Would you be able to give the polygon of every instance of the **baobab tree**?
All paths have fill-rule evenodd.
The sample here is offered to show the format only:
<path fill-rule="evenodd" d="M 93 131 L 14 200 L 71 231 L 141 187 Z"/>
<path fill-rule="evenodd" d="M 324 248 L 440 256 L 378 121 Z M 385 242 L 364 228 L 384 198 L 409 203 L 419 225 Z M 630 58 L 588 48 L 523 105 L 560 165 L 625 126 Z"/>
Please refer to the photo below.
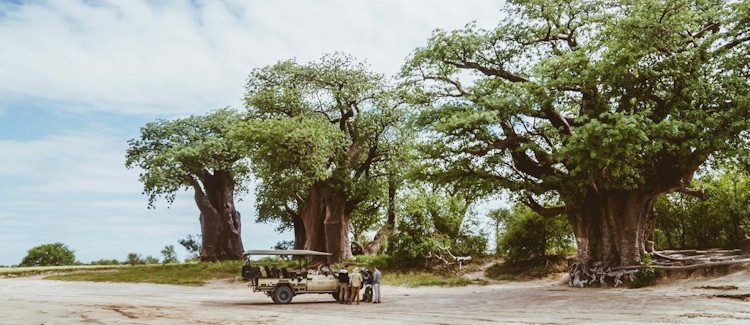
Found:
<path fill-rule="evenodd" d="M 234 195 L 244 190 L 244 183 L 250 173 L 245 159 L 245 151 L 225 135 L 232 129 L 231 125 L 240 120 L 239 113 L 228 109 L 223 109 L 201 116 L 193 116 L 171 120 L 160 120 L 146 124 L 141 130 L 141 136 L 128 142 L 126 166 L 130 168 L 140 167 L 140 180 L 144 186 L 144 194 L 149 195 L 149 207 L 153 207 L 157 198 L 162 197 L 171 205 L 177 193 L 184 190 L 193 190 L 196 204 L 200 211 L 201 238 L 202 242 L 200 257 L 201 261 L 233 260 L 242 259 L 244 250 L 241 235 L 241 217 L 235 206 Z"/>
<path fill-rule="evenodd" d="M 647 249 L 647 240 L 653 230 L 652 206 L 659 195 L 675 191 L 698 196 L 703 192 L 689 187 L 694 174 L 707 159 L 718 154 L 729 155 L 746 143 L 740 140 L 750 126 L 750 3 L 746 1 L 607 1 L 543 0 L 539 1 L 509 1 L 503 22 L 493 30 L 480 29 L 471 24 L 457 31 L 435 31 L 428 44 L 413 53 L 402 71 L 425 106 L 417 123 L 430 141 L 427 152 L 433 160 L 427 171 L 448 181 L 481 184 L 488 190 L 508 189 L 543 216 L 567 213 L 576 238 L 580 265 L 628 266 L 638 264 Z"/>
<path fill-rule="evenodd" d="M 399 130 L 403 122 L 403 102 L 384 76 L 369 71 L 366 65 L 349 56 L 335 54 L 307 64 L 299 64 L 290 60 L 252 71 L 248 79 L 246 100 L 249 117 L 233 136 L 248 145 L 256 177 L 266 189 L 258 195 L 280 193 L 268 188 L 282 183 L 274 181 L 283 178 L 283 183 L 294 183 L 282 200 L 273 200 L 280 206 L 297 207 L 304 227 L 305 248 L 332 253 L 331 262 L 352 257 L 349 235 L 349 223 L 353 213 L 364 202 L 370 200 L 378 193 L 387 193 L 388 173 L 385 163 L 398 152 L 400 145 Z"/>

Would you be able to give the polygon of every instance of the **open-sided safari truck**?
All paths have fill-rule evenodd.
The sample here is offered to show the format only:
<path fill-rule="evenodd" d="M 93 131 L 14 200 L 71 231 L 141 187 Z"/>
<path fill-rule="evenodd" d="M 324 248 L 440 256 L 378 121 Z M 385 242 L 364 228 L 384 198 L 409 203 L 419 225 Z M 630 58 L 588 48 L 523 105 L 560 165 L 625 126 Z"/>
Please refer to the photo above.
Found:
<path fill-rule="evenodd" d="M 334 299 L 338 299 L 338 281 L 337 274 L 327 265 L 320 266 L 314 269 L 308 269 L 307 261 L 309 256 L 328 256 L 332 254 L 308 250 L 249 250 L 243 254 L 246 258 L 246 263 L 242 268 L 242 278 L 252 282 L 248 285 L 253 287 L 253 292 L 262 292 L 269 296 L 277 304 L 285 304 L 290 302 L 295 295 L 304 294 L 332 294 Z M 278 268 L 261 265 L 252 265 L 249 257 L 258 255 L 293 256 L 304 256 L 304 259 L 299 259 L 301 265 L 297 268 Z"/>

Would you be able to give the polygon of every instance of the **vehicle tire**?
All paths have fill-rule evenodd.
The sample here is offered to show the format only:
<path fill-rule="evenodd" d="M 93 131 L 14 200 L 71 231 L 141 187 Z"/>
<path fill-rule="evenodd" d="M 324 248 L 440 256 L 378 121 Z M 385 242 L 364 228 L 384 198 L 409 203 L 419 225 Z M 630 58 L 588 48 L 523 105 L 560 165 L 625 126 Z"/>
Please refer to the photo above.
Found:
<path fill-rule="evenodd" d="M 339 292 L 338 290 L 334 292 L 333 291 L 332 295 L 334 299 L 334 300 L 338 302 L 339 300 Z"/>
<path fill-rule="evenodd" d="M 276 304 L 285 304 L 290 303 L 294 295 L 293 291 L 290 287 L 286 286 L 279 286 L 274 290 L 273 295 L 273 299 Z"/>

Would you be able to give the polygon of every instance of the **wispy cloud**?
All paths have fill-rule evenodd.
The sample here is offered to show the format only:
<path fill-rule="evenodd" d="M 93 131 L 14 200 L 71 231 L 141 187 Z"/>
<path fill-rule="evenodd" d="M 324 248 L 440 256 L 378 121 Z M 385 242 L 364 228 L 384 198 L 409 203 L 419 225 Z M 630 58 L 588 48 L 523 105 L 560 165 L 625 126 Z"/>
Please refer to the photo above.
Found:
<path fill-rule="evenodd" d="M 335 0 L 313 1 L 239 1 L 72 1 L 35 1 L 20 5 L 0 5 L 0 37 L 7 46 L 0 53 L 0 104 L 14 104 L 41 101 L 63 109 L 79 111 L 111 111 L 132 114 L 203 112 L 207 110 L 240 103 L 245 78 L 251 69 L 293 57 L 308 61 L 328 52 L 344 51 L 369 60 L 375 69 L 387 73 L 396 73 L 404 57 L 417 46 L 423 43 L 435 27 L 457 28 L 474 19 L 491 26 L 497 23 L 499 3 L 485 0 L 462 4 L 452 1 L 355 1 Z"/>
<path fill-rule="evenodd" d="M 0 178 L 25 179 L 20 188 L 16 185 L 13 190 L 40 193 L 60 193 L 73 194 L 96 193 L 131 193 L 139 191 L 140 185 L 137 180 L 137 171 L 126 170 L 124 166 L 126 143 L 119 137 L 98 132 L 83 131 L 62 135 L 47 136 L 39 139 L 23 141 L 0 140 L 0 174 Z M 0 192 L 4 189 L 0 184 Z"/>
<path fill-rule="evenodd" d="M 0 240 L 0 264 L 18 263 L 27 249 L 39 244 L 61 241 L 73 247 L 82 261 L 103 258 L 124 258 L 128 252 L 157 255 L 161 247 L 198 230 L 198 214 L 189 193 L 183 193 L 169 210 L 161 203 L 156 210 L 147 210 L 137 171 L 124 168 L 126 140 L 137 133 L 136 125 L 153 118 L 200 114 L 215 108 L 240 105 L 245 80 L 250 70 L 290 58 L 307 61 L 338 50 L 367 60 L 375 71 L 391 75 L 397 72 L 407 54 L 425 43 L 434 28 L 456 29 L 475 19 L 483 28 L 497 25 L 502 1 L 406 0 L 352 1 L 346 0 L 213 1 L 193 0 L 158 1 L 144 0 L 52 0 L 0 2 L 0 139 Z M 290 234 L 275 234 L 273 225 L 254 224 L 254 199 L 251 195 L 237 205 L 243 215 L 246 247 L 269 248 L 278 240 L 289 239 Z"/>

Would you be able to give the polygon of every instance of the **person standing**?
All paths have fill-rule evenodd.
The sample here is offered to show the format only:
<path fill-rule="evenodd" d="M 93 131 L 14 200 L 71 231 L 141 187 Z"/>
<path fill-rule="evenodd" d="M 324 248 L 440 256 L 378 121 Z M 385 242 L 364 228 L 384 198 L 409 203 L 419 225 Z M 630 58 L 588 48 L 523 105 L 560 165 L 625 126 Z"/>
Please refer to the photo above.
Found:
<path fill-rule="evenodd" d="M 339 284 L 339 303 L 343 304 L 346 303 L 349 289 L 349 281 L 350 283 L 348 272 L 345 268 L 342 268 L 339 272 L 338 276 Z"/>
<path fill-rule="evenodd" d="M 349 304 L 351 304 L 356 297 L 357 304 L 360 304 L 359 292 L 363 282 L 363 279 L 361 274 L 356 268 L 349 277 L 350 279 L 350 293 Z"/>
<path fill-rule="evenodd" d="M 373 284 L 372 279 L 372 273 L 368 270 L 365 269 L 363 273 L 364 283 L 364 291 L 362 299 L 363 302 L 372 302 L 372 291 L 373 293 L 372 284 Z"/>
<path fill-rule="evenodd" d="M 372 303 L 380 303 L 381 294 L 380 291 L 380 286 L 382 275 L 380 270 L 378 266 L 376 264 L 374 267 L 374 271 L 372 275 L 373 288 L 373 292 Z"/>

